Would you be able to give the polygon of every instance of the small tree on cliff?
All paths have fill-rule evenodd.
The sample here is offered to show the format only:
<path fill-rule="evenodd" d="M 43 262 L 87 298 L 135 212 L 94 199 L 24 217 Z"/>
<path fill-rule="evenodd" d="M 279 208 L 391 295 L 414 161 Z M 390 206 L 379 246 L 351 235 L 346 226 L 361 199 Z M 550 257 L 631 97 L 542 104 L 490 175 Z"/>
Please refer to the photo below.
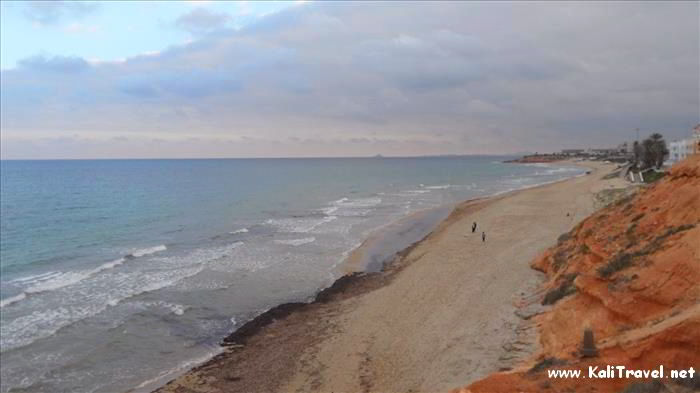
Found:
<path fill-rule="evenodd" d="M 669 153 L 664 139 L 662 135 L 658 133 L 654 133 L 642 142 L 643 158 L 643 168 L 650 168 L 654 167 L 659 168 L 661 167 L 666 156 Z"/>

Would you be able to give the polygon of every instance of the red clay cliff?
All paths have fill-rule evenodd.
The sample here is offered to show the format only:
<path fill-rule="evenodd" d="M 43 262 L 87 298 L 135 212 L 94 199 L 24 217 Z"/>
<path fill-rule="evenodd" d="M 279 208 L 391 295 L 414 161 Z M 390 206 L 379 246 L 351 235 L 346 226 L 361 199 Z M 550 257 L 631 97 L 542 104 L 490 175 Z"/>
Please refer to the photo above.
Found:
<path fill-rule="evenodd" d="M 518 370 L 497 373 L 454 392 L 660 392 L 664 391 L 685 392 L 700 390 L 700 378 L 697 373 L 700 362 L 700 156 L 696 155 L 674 166 L 667 176 L 652 186 L 600 210 L 560 237 L 558 243 L 534 261 L 532 267 L 548 275 L 542 303 L 551 306 L 549 310 L 535 317 L 540 333 L 541 352 Z M 656 369 L 663 364 L 667 377 L 672 369 L 696 368 L 696 379 L 673 380 L 669 378 L 654 381 L 650 379 L 556 379 L 548 377 L 547 370 L 556 369 L 580 370 L 588 377 L 589 366 L 598 366 L 602 369 L 606 365 L 622 365 L 630 369 Z M 584 330 L 588 326 L 594 333 L 598 357 L 582 357 L 580 349 Z"/>

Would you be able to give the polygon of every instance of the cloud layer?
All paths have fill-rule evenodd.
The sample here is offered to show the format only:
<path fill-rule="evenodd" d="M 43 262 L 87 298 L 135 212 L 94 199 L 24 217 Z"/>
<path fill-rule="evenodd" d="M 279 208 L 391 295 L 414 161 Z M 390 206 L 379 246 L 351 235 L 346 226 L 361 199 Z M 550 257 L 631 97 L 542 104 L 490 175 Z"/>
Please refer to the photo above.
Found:
<path fill-rule="evenodd" d="M 207 33 L 208 32 L 223 28 L 227 22 L 231 19 L 229 15 L 210 11 L 204 8 L 196 8 L 191 11 L 181 16 L 176 20 L 175 25 L 180 28 L 195 34 Z"/>
<path fill-rule="evenodd" d="M 99 7 L 99 3 L 90 3 L 74 1 L 60 1 L 53 0 L 49 1 L 31 1 L 27 3 L 24 14 L 26 18 L 35 23 L 46 25 L 54 24 L 66 18 L 81 18 L 92 13 Z"/>
<path fill-rule="evenodd" d="M 700 120 L 698 3 L 537 3 L 415 2 L 411 3 L 324 3 L 294 7 L 262 18 L 260 22 L 239 30 L 225 28 L 231 17 L 196 8 L 173 23 L 198 35 L 191 43 L 120 62 L 92 64 L 80 58 L 38 56 L 23 60 L 17 69 L 2 72 L 2 157 L 105 157 L 312 156 L 392 154 L 499 153 L 558 149 L 563 147 L 612 145 L 633 137 L 635 128 L 658 130 L 671 137 L 681 136 Z"/>

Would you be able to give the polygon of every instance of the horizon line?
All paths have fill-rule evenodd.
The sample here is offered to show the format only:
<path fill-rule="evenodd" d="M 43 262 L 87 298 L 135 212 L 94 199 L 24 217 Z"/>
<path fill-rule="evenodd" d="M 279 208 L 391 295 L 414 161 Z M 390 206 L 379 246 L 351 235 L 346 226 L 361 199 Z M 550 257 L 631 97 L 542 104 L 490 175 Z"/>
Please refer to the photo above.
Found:
<path fill-rule="evenodd" d="M 389 156 L 380 154 L 368 156 L 298 156 L 300 157 L 290 156 L 262 157 L 159 157 L 150 157 L 138 158 L 134 157 L 110 158 L 8 158 L 0 158 L 0 161 L 77 161 L 120 160 L 214 160 L 229 160 L 233 159 L 244 160 L 248 159 L 252 160 L 261 159 L 336 159 L 359 158 L 422 158 L 445 157 L 485 156 L 514 156 L 532 154 L 532 152 L 521 152 L 517 153 L 500 153 L 478 154 L 457 154 L 413 155 L 393 155 Z"/>

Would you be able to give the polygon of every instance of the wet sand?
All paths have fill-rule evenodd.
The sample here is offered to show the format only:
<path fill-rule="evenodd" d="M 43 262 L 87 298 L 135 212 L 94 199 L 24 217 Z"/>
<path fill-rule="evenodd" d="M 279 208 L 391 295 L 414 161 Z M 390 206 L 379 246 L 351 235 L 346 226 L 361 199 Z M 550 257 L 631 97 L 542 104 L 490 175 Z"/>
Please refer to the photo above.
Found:
<path fill-rule="evenodd" d="M 423 239 L 428 235 L 443 221 L 449 216 L 455 206 L 450 204 L 418 211 L 389 224 L 375 231 L 358 247 L 350 253 L 346 261 L 339 266 L 339 275 L 361 272 L 379 272 L 384 268 L 386 262 L 391 262 L 398 253 Z"/>
<path fill-rule="evenodd" d="M 592 174 L 560 182 L 461 204 L 427 237 L 401 252 L 381 272 L 355 273 L 343 278 L 317 296 L 314 302 L 281 305 L 251 321 L 226 339 L 227 347 L 223 353 L 164 386 L 157 392 L 437 392 L 464 385 L 491 372 L 507 368 L 536 351 L 535 333 L 527 314 L 538 310 L 526 306 L 537 299 L 535 289 L 541 280 L 538 273 L 528 267 L 532 259 L 594 210 L 594 193 L 615 183 L 602 177 L 615 167 L 610 164 L 586 162 Z M 473 220 L 479 224 L 476 233 L 470 233 Z M 487 232 L 486 243 L 481 240 L 481 231 Z"/>

